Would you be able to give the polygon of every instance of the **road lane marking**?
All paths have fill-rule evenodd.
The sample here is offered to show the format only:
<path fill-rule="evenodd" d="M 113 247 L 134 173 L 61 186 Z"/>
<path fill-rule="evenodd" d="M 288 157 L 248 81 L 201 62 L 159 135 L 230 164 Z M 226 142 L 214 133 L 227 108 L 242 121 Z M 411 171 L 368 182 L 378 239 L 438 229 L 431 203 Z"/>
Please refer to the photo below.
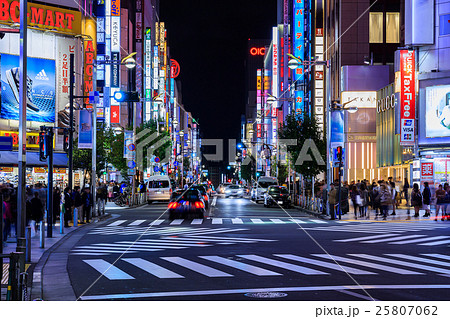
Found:
<path fill-rule="evenodd" d="M 88 260 L 82 260 L 89 265 L 104 276 L 110 280 L 126 280 L 135 279 L 135 278 L 129 275 L 113 265 L 101 259 L 92 259 Z"/>
<path fill-rule="evenodd" d="M 242 219 L 238 218 L 232 218 L 231 220 L 233 224 L 243 224 L 243 223 Z"/>
<path fill-rule="evenodd" d="M 432 257 L 448 260 L 450 260 L 450 256 L 446 255 L 438 254 L 421 254 L 427 256 Z"/>
<path fill-rule="evenodd" d="M 152 221 L 149 225 L 151 226 L 158 225 L 162 224 L 164 221 L 163 219 L 160 219 Z"/>
<path fill-rule="evenodd" d="M 300 224 L 301 223 L 302 224 L 307 223 L 307 222 L 297 219 L 288 219 L 291 221 L 295 223 Z"/>
<path fill-rule="evenodd" d="M 321 224 L 326 223 L 328 222 L 322 220 L 318 220 L 310 219 L 311 222 L 316 223 L 323 223 Z"/>
<path fill-rule="evenodd" d="M 236 255 L 239 257 L 270 265 L 277 267 L 286 269 L 292 271 L 308 275 L 323 275 L 327 274 L 327 273 L 313 269 L 300 266 L 293 264 L 275 260 L 255 255 Z"/>
<path fill-rule="evenodd" d="M 117 226 L 122 224 L 126 222 L 126 220 L 118 220 L 112 223 L 107 225 L 108 226 Z"/>
<path fill-rule="evenodd" d="M 439 273 L 446 273 L 450 270 L 441 268 L 429 266 L 424 265 L 415 263 L 407 262 L 404 261 L 387 258 L 376 256 L 369 255 L 365 254 L 349 254 L 349 255 L 367 259 L 383 262 L 389 263 L 402 266 L 410 267 L 414 269 L 426 270 Z"/>
<path fill-rule="evenodd" d="M 256 224 L 260 224 L 265 223 L 260 219 L 251 219 L 252 222 Z"/>
<path fill-rule="evenodd" d="M 424 258 L 413 256 L 406 255 L 402 254 L 386 254 L 386 255 L 395 257 L 407 259 L 416 261 L 421 262 L 430 263 L 428 264 L 433 264 L 441 266 L 450 267 L 450 263 Z"/>
<path fill-rule="evenodd" d="M 412 235 L 404 236 L 403 235 L 396 237 L 392 237 L 388 238 L 380 239 L 365 241 L 360 242 L 363 243 L 377 243 L 386 242 L 394 240 L 409 239 L 421 237 L 427 236 L 425 235 Z"/>
<path fill-rule="evenodd" d="M 212 224 L 222 224 L 223 222 L 222 218 L 212 218 Z"/>
<path fill-rule="evenodd" d="M 193 225 L 195 225 L 202 224 L 204 220 L 202 219 L 193 219 L 191 223 Z"/>
<path fill-rule="evenodd" d="M 397 236 L 397 234 L 384 234 L 380 235 L 376 235 L 360 237 L 353 238 L 340 240 L 333 240 L 336 242 L 350 242 L 354 241 L 367 240 L 381 238 L 395 236 Z"/>
<path fill-rule="evenodd" d="M 440 241 L 428 243 L 418 244 L 421 245 L 428 246 L 432 246 L 446 244 L 450 243 L 450 240 L 444 240 Z"/>
<path fill-rule="evenodd" d="M 169 224 L 172 225 L 179 225 L 185 220 L 183 219 L 175 219 Z"/>
<path fill-rule="evenodd" d="M 376 273 L 371 272 L 351 267 L 347 266 L 341 266 L 341 267 L 334 263 L 332 263 L 311 259 L 302 257 L 290 254 L 275 254 L 275 256 L 305 263 L 322 266 L 323 267 L 328 268 L 339 271 L 347 272 L 352 274 L 361 275 L 376 275 Z"/>
<path fill-rule="evenodd" d="M 281 221 L 283 220 L 277 219 L 270 219 L 273 223 L 278 224 L 283 224 L 286 222 Z"/>
<path fill-rule="evenodd" d="M 428 237 L 416 239 L 403 241 L 399 241 L 390 243 L 391 244 L 405 244 L 421 242 L 426 241 L 436 240 L 441 239 L 450 238 L 449 236 L 437 236 L 433 237 Z"/>
<path fill-rule="evenodd" d="M 141 224 L 147 220 L 137 220 L 133 222 L 128 225 L 129 226 L 137 226 Z"/>
<path fill-rule="evenodd" d="M 184 278 L 184 276 L 182 276 L 165 268 L 141 258 L 123 258 L 121 259 L 129 263 L 159 278 L 167 279 L 174 278 Z"/>
<path fill-rule="evenodd" d="M 259 276 L 266 276 L 283 275 L 279 273 L 278 273 L 262 268 L 237 261 L 225 258 L 218 256 L 198 256 L 201 258 L 215 262 L 224 265 L 234 268 Z"/>
<path fill-rule="evenodd" d="M 373 268 L 377 269 L 404 275 L 415 275 L 424 274 L 418 272 L 402 269 L 389 266 L 385 266 L 381 264 L 372 263 L 359 260 L 342 257 L 334 255 L 320 254 L 312 254 L 315 256 L 321 257 L 327 259 L 331 259 L 336 261 L 347 262 L 345 263 L 355 264 L 359 266 L 365 266 L 363 267 Z"/>
<path fill-rule="evenodd" d="M 179 257 L 160 257 L 160 258 L 186 268 L 195 272 L 199 273 L 208 277 L 233 277 L 233 275 L 229 274 L 202 264 L 195 262 Z"/>

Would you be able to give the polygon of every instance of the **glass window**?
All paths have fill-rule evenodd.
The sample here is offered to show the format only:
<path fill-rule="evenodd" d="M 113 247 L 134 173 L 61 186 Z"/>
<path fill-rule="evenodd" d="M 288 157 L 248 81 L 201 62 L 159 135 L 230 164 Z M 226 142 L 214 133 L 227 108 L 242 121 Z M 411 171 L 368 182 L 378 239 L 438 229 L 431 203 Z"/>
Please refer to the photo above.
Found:
<path fill-rule="evenodd" d="M 369 19 L 369 42 L 372 43 L 383 43 L 383 12 L 370 12 Z"/>
<path fill-rule="evenodd" d="M 169 181 L 163 181 L 161 180 L 159 181 L 156 180 L 154 181 L 149 182 L 149 188 L 169 188 Z"/>
<path fill-rule="evenodd" d="M 399 23 L 399 13 L 397 12 L 387 12 L 386 15 L 386 43 L 398 43 L 400 42 Z"/>

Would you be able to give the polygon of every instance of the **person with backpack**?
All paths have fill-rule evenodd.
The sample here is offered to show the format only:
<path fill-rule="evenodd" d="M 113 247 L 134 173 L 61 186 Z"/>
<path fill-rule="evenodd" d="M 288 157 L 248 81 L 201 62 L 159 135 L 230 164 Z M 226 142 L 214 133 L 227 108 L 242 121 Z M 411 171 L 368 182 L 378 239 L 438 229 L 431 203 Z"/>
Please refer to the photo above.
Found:
<path fill-rule="evenodd" d="M 425 209 L 425 215 L 424 213 L 423 217 L 429 217 L 431 212 L 430 208 L 431 200 L 431 191 L 429 187 L 429 183 L 428 182 L 424 182 L 423 199 L 423 209 Z"/>
<path fill-rule="evenodd" d="M 419 217 L 419 212 L 422 206 L 423 202 L 422 195 L 419 189 L 419 187 L 417 183 L 414 183 L 413 186 L 413 190 L 411 194 L 411 206 L 415 207 L 414 208 L 415 213 L 414 217 Z"/>
<path fill-rule="evenodd" d="M 386 220 L 388 212 L 388 208 L 391 203 L 391 192 L 390 192 L 385 184 L 382 184 L 380 187 L 380 195 L 381 213 L 383 216 L 383 220 Z"/>

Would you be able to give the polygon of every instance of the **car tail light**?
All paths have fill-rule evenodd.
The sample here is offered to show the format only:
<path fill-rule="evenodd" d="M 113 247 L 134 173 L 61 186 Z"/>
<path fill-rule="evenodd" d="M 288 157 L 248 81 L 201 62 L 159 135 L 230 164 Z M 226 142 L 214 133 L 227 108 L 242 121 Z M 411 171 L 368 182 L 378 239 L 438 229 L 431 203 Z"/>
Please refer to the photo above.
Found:
<path fill-rule="evenodd" d="M 194 203 L 195 207 L 198 208 L 204 208 L 204 206 L 203 202 L 199 201 L 198 201 Z"/>
<path fill-rule="evenodd" d="M 204 200 L 207 201 L 208 201 L 208 196 L 207 195 L 203 195 Z"/>
<path fill-rule="evenodd" d="M 169 202 L 168 208 L 170 209 L 174 209 L 178 207 L 179 205 L 179 203 L 177 202 L 171 202 L 170 204 Z"/>
<path fill-rule="evenodd" d="M 170 187 L 169 192 L 171 194 L 173 192 L 171 188 Z"/>

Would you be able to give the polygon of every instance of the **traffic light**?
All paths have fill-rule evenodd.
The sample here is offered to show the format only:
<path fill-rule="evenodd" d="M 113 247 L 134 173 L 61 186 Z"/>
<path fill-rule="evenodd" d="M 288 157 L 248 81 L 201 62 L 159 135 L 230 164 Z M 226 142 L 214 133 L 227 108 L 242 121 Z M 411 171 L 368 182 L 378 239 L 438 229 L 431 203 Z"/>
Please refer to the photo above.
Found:
<path fill-rule="evenodd" d="M 138 102 L 140 101 L 139 94 L 137 91 L 118 91 L 114 93 L 114 99 L 118 102 Z"/>
<path fill-rule="evenodd" d="M 66 153 L 70 152 L 69 151 L 69 134 L 68 129 L 64 129 L 64 133 L 63 148 Z"/>
<path fill-rule="evenodd" d="M 340 163 L 342 160 L 343 154 L 343 150 L 342 146 L 338 146 L 337 149 L 337 157 Z"/>
<path fill-rule="evenodd" d="M 46 140 L 46 132 L 40 132 L 39 135 L 39 157 L 40 161 L 45 161 L 47 157 Z"/>
<path fill-rule="evenodd" d="M 168 170 L 168 174 L 172 174 L 172 169 L 169 168 Z"/>

